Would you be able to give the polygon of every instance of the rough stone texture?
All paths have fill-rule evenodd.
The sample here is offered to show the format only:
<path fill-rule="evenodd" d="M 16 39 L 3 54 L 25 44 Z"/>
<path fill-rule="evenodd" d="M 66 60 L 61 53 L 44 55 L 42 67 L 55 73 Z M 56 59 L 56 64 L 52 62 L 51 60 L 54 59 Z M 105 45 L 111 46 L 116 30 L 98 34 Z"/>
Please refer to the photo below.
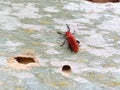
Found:
<path fill-rule="evenodd" d="M 95 3 L 87 1 L 81 0 L 1 0 L 0 3 L 0 90 L 120 90 L 120 29 L 120 3 Z M 57 34 L 58 31 L 63 32 L 67 31 L 66 24 L 69 24 L 72 31 L 71 32 L 75 31 L 75 35 L 77 39 L 81 42 L 81 46 L 80 50 L 77 54 L 73 53 L 68 49 L 68 45 L 67 43 L 62 47 L 59 46 L 64 40 L 63 36 Z M 37 66 L 31 67 L 31 65 L 38 63 L 32 63 L 27 64 L 17 65 L 17 67 L 21 67 L 25 66 L 24 69 L 19 69 L 13 68 L 14 65 L 19 64 L 15 59 L 14 61 L 14 57 L 17 57 L 26 52 L 34 52 L 34 58 L 36 58 L 40 65 L 36 67 Z M 72 72 L 66 75 L 61 71 L 62 65 L 70 65 L 72 69 Z M 12 65 L 8 63 L 11 56 L 14 63 L 16 61 L 16 63 Z M 30 67 L 25 67 L 29 65 Z"/>

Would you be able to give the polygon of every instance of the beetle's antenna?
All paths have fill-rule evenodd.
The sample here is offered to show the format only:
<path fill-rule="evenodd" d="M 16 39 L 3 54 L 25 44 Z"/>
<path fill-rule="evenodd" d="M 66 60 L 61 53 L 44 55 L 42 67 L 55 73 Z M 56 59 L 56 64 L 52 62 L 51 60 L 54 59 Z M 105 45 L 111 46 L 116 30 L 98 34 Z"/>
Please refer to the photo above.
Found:
<path fill-rule="evenodd" d="M 68 29 L 69 32 L 70 30 L 70 28 L 67 23 L 66 25 Z"/>

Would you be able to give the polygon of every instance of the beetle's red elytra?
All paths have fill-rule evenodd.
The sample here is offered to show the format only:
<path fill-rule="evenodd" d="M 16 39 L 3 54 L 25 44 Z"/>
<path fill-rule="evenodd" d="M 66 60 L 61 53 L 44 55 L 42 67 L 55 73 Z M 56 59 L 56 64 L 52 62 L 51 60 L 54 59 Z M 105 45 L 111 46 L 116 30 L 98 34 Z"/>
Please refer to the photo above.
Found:
<path fill-rule="evenodd" d="M 75 52 L 76 54 L 79 50 L 79 43 L 81 43 L 77 40 L 76 39 L 74 35 L 72 35 L 74 34 L 70 32 L 70 27 L 66 24 L 67 25 L 67 29 L 68 29 L 66 33 L 65 34 L 66 39 L 65 40 L 62 45 L 59 46 L 63 46 L 65 44 L 66 40 L 67 40 L 70 50 Z"/>

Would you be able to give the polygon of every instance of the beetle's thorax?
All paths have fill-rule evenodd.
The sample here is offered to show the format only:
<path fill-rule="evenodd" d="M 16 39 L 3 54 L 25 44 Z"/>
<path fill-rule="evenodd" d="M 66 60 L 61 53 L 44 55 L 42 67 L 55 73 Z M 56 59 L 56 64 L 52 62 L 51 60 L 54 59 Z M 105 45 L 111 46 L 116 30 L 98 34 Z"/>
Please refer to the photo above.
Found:
<path fill-rule="evenodd" d="M 67 37 L 71 36 L 71 32 L 69 31 L 67 31 L 66 34 Z"/>

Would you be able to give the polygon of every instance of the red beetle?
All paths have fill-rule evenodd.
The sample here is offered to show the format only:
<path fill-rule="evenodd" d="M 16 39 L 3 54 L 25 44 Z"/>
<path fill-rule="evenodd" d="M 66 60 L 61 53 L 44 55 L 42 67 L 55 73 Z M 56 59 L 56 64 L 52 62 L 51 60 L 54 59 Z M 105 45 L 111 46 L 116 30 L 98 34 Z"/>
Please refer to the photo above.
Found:
<path fill-rule="evenodd" d="M 71 33 L 70 30 L 69 26 L 66 24 L 67 26 L 68 31 L 65 33 L 65 36 L 66 38 L 62 45 L 59 46 L 63 46 L 65 43 L 66 41 L 66 39 L 69 45 L 70 50 L 75 52 L 76 54 L 79 50 L 79 43 L 81 43 L 77 40 L 76 39 L 74 35 L 73 34 L 75 33 Z M 75 32 L 75 31 L 74 30 L 74 32 Z M 59 34 L 60 34 L 60 33 L 59 32 Z"/>

